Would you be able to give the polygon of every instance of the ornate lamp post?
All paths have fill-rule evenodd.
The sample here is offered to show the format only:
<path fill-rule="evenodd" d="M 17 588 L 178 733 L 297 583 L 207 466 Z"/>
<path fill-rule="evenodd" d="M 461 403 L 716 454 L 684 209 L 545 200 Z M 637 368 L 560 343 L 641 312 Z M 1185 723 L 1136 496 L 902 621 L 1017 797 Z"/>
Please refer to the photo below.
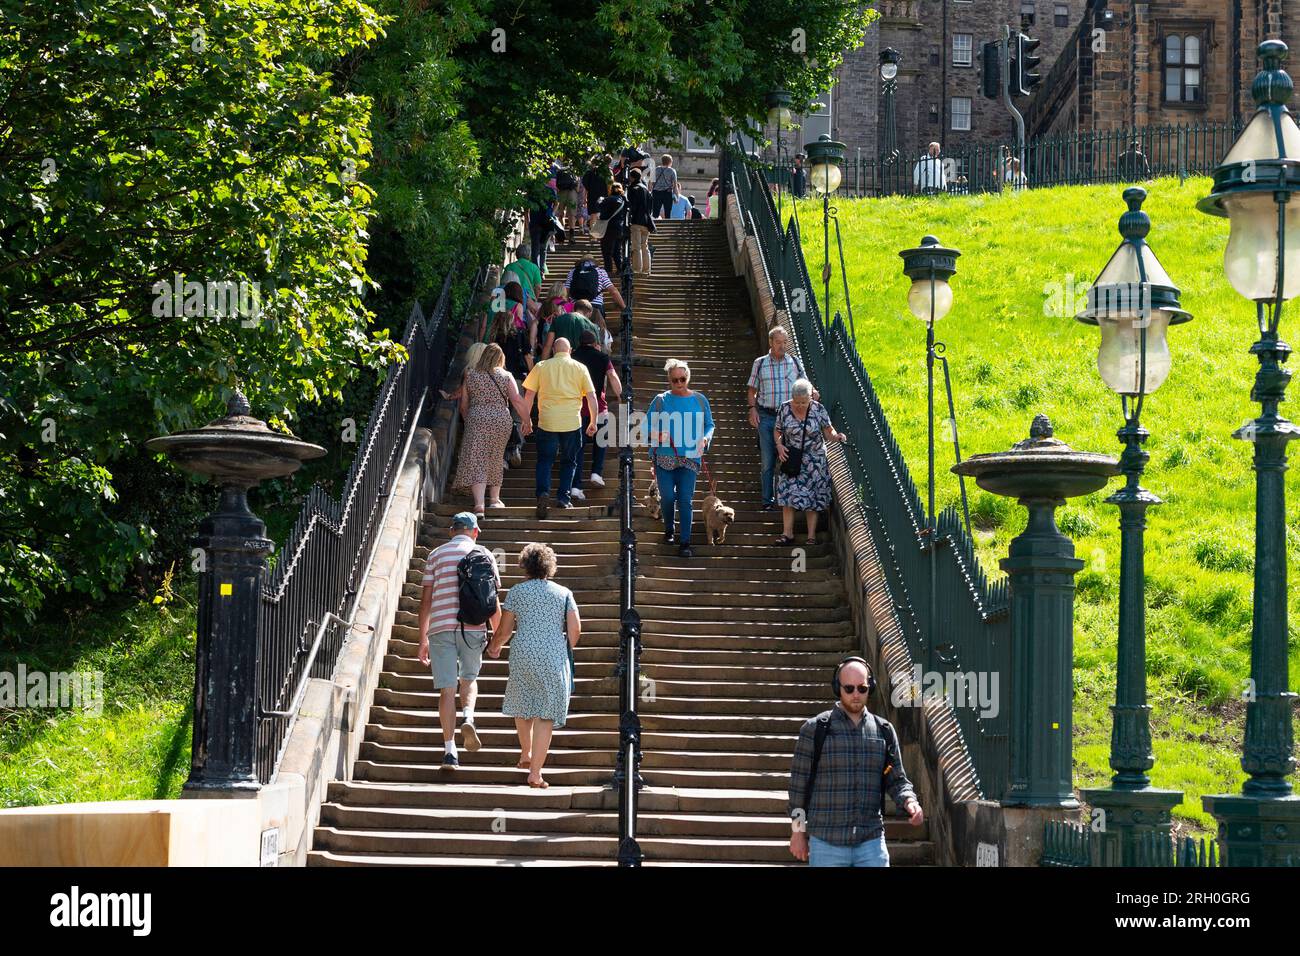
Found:
<path fill-rule="evenodd" d="M 829 222 L 836 217 L 836 208 L 830 205 L 830 197 L 838 188 L 842 180 L 840 165 L 843 161 L 846 147 L 843 143 L 831 140 L 827 134 L 822 134 L 816 142 L 807 144 L 806 149 L 810 165 L 810 184 L 823 196 L 824 264 L 822 276 L 824 287 L 824 301 L 823 320 L 829 326 L 831 320 L 829 301 L 829 283 L 831 272 L 829 257 Z"/>
<path fill-rule="evenodd" d="M 937 530 L 935 463 L 934 369 L 937 360 L 942 362 L 954 445 L 958 463 L 961 457 L 956 435 L 955 414 L 949 370 L 944 344 L 935 340 L 934 325 L 950 311 L 954 296 L 949 281 L 955 273 L 955 260 L 961 253 L 957 250 L 941 246 L 937 237 L 926 235 L 918 247 L 899 251 L 904 263 L 904 274 L 913 281 L 908 294 L 908 310 L 926 324 L 927 371 L 928 458 L 927 463 L 928 520 L 926 531 L 930 556 L 930 616 L 927 631 L 933 639 L 937 620 L 936 542 Z M 969 516 L 963 475 L 959 475 L 964 513 L 969 534 Z"/>
<path fill-rule="evenodd" d="M 880 157 L 882 165 L 893 164 L 898 158 L 899 152 L 896 141 L 895 97 L 897 86 L 896 80 L 901 54 L 891 47 L 881 51 L 879 69 L 882 83 L 881 89 L 884 100 L 884 138 L 881 146 Z"/>
<path fill-rule="evenodd" d="M 1268 40 L 1257 48 L 1263 67 L 1251 86 L 1258 110 L 1214 173 L 1214 191 L 1197 205 L 1202 212 L 1230 218 L 1230 236 L 1224 262 L 1226 278 L 1240 294 L 1255 302 L 1260 339 L 1250 348 L 1260 363 L 1251 398 L 1261 403 L 1261 415 L 1235 432 L 1233 437 L 1253 441 L 1256 478 L 1256 535 L 1250 682 L 1248 686 L 1242 766 L 1249 776 L 1240 795 L 1203 796 L 1203 806 L 1218 819 L 1225 864 L 1237 866 L 1295 865 L 1300 862 L 1300 801 L 1285 778 L 1295 770 L 1292 714 L 1294 694 L 1288 691 L 1285 523 L 1286 445 L 1300 429 L 1278 413 L 1291 372 L 1282 366 L 1292 349 L 1278 337 L 1283 304 L 1300 293 L 1300 213 L 1291 197 L 1300 187 L 1300 129 L 1286 105 L 1293 92 L 1292 80 L 1282 67 L 1288 48 L 1280 40 Z"/>
<path fill-rule="evenodd" d="M 255 746 L 259 705 L 258 664 L 260 610 L 266 556 L 274 544 L 265 537 L 265 524 L 248 509 L 247 492 L 266 479 L 294 473 L 303 461 L 324 456 L 325 448 L 271 431 L 265 423 L 251 416 L 248 400 L 237 390 L 229 401 L 226 415 L 199 429 L 151 439 L 145 445 L 150 451 L 166 453 L 180 469 L 208 476 L 220 486 L 220 509 L 200 522 L 198 543 L 204 557 L 204 570 L 200 573 L 192 765 L 184 790 L 197 795 L 252 794 L 265 782 L 257 778 Z"/>
<path fill-rule="evenodd" d="M 1087 307 L 1075 318 L 1101 328 L 1098 368 L 1105 384 L 1120 396 L 1125 423 L 1116 435 L 1125 446 L 1119 464 L 1127 484 L 1106 500 L 1119 506 L 1121 517 L 1121 555 L 1116 703 L 1112 708 L 1113 719 L 1110 764 L 1115 773 L 1110 787 L 1084 790 L 1085 799 L 1103 812 L 1102 860 L 1111 865 L 1136 866 L 1136 846 L 1144 835 L 1156 830 L 1169 839 L 1171 809 L 1183 800 L 1181 791 L 1152 789 L 1147 772 L 1154 764 L 1146 699 L 1144 561 L 1145 512 L 1162 501 L 1139 484 L 1149 456 L 1142 447 L 1149 434 L 1139 421 L 1145 396 L 1157 390 L 1170 373 L 1171 359 L 1166 339 L 1168 326 L 1189 321 L 1192 316 L 1180 307 L 1179 292 L 1145 241 L 1152 223 L 1141 207 L 1147 192 L 1135 186 L 1122 193 L 1129 210 L 1120 217 L 1119 230 L 1124 239 L 1089 290 Z"/>
<path fill-rule="evenodd" d="M 777 89 L 768 94 L 766 98 L 768 125 L 776 128 L 777 133 L 776 146 L 777 179 L 780 186 L 778 193 L 778 226 L 782 217 L 783 195 L 789 183 L 789 174 L 781 163 L 784 144 L 783 133 L 791 124 L 792 116 L 789 106 L 792 100 L 791 93 L 782 89 Z"/>

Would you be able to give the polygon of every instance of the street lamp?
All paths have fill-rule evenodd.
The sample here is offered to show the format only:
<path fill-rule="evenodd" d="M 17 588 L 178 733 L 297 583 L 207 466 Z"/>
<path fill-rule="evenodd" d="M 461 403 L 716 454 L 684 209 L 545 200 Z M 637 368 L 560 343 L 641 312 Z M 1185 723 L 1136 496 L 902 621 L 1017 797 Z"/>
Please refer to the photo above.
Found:
<path fill-rule="evenodd" d="M 1300 432 L 1300 428 L 1277 413 L 1291 374 L 1283 365 L 1292 350 L 1278 335 L 1283 303 L 1300 293 L 1300 216 L 1290 198 L 1300 187 L 1300 129 L 1286 105 L 1293 92 L 1292 80 L 1282 67 L 1288 47 L 1280 40 L 1267 40 L 1257 48 L 1263 67 L 1251 86 L 1258 110 L 1214 172 L 1214 191 L 1197 205 L 1202 212 L 1230 218 L 1230 237 L 1223 262 L 1227 279 L 1242 296 L 1255 302 L 1260 338 L 1251 348 L 1260 364 L 1251 397 L 1261 403 L 1261 416 L 1234 432 L 1234 437 L 1255 442 L 1256 514 L 1251 675 L 1246 694 L 1246 720 L 1242 767 L 1249 776 L 1239 795 L 1203 796 L 1203 806 L 1218 819 L 1227 865 L 1288 865 L 1300 860 L 1300 801 L 1285 778 L 1296 769 L 1292 723 L 1293 694 L 1288 691 L 1285 491 L 1286 445 Z"/>
<path fill-rule="evenodd" d="M 879 70 L 882 83 L 881 89 L 884 100 L 884 139 L 881 149 L 881 162 L 886 165 L 891 164 L 897 160 L 899 153 L 896 143 L 895 97 L 897 86 L 896 80 L 901 54 L 893 48 L 886 48 L 880 52 L 880 61 Z"/>
<path fill-rule="evenodd" d="M 1135 186 L 1122 193 L 1128 208 L 1118 222 L 1123 240 L 1088 291 L 1087 306 L 1075 318 L 1101 329 L 1097 365 L 1104 383 L 1120 396 L 1125 425 L 1116 434 L 1124 446 L 1119 469 L 1127 484 L 1105 500 L 1120 507 L 1121 545 L 1116 703 L 1113 708 L 1110 766 L 1115 771 L 1110 787 L 1083 791 L 1091 806 L 1104 812 L 1103 859 L 1116 865 L 1135 865 L 1138 845 L 1147 833 L 1157 832 L 1168 841 L 1172 809 L 1184 799 L 1180 791 L 1152 789 L 1147 771 L 1154 765 L 1146 691 L 1144 563 L 1145 512 L 1162 501 L 1139 484 L 1150 455 L 1141 448 L 1150 433 L 1139 423 L 1144 397 L 1156 391 L 1168 376 L 1172 364 L 1166 336 L 1168 326 L 1189 321 L 1192 316 L 1180 307 L 1179 292 L 1145 240 L 1151 228 L 1150 216 L 1140 209 L 1148 193 Z"/>
<path fill-rule="evenodd" d="M 961 463 L 950 374 L 945 345 L 935 340 L 934 325 L 949 312 L 953 303 L 953 294 L 949 281 L 956 271 L 955 260 L 961 253 L 957 250 L 941 246 L 937 237 L 926 235 L 918 247 L 899 251 L 904 263 L 903 273 L 912 280 L 907 299 L 909 311 L 926 324 L 927 370 L 928 461 L 927 475 L 928 505 L 927 532 L 931 563 L 929 632 L 933 633 L 937 619 L 936 557 L 937 517 L 936 512 L 935 457 L 934 370 L 936 360 L 942 362 L 949 414 L 949 422 L 957 464 Z M 969 511 L 963 475 L 959 474 L 963 512 L 969 538 L 970 534 Z"/>
<path fill-rule="evenodd" d="M 831 194 L 837 190 L 842 180 L 840 165 L 844 158 L 846 148 L 844 143 L 831 140 L 827 134 L 821 134 L 816 142 L 807 144 L 805 148 L 810 165 L 809 181 L 814 189 L 823 196 L 824 255 L 823 279 L 825 306 L 823 312 L 824 323 L 830 325 L 829 283 L 831 272 L 829 257 L 829 222 L 837 216 L 837 211 L 829 202 Z"/>
<path fill-rule="evenodd" d="M 777 129 L 776 154 L 779 187 L 778 194 L 778 226 L 782 217 L 782 205 L 785 181 L 780 178 L 785 175 L 782 171 L 783 130 L 791 125 L 792 115 L 789 106 L 793 97 L 787 90 L 777 89 L 767 95 L 766 99 L 768 124 Z"/>

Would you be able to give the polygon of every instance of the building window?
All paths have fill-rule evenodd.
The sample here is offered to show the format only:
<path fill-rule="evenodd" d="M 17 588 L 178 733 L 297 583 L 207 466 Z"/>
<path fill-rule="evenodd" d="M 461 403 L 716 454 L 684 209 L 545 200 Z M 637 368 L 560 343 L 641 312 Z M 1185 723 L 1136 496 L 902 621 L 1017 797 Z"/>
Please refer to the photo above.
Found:
<path fill-rule="evenodd" d="M 1032 26 L 1035 21 L 1036 10 L 1035 5 L 1035 0 L 1021 0 L 1020 8 L 1022 25 L 1027 25 Z"/>
<path fill-rule="evenodd" d="M 833 138 L 831 109 L 833 89 L 822 94 L 819 98 L 819 107 L 802 116 L 801 127 L 802 142 L 805 147 L 810 143 L 817 141 L 821 134 L 825 134 Z"/>
<path fill-rule="evenodd" d="M 971 111 L 972 99 L 967 97 L 953 97 L 951 101 L 952 130 L 968 131 L 971 129 Z"/>
<path fill-rule="evenodd" d="M 932 45 L 930 48 L 930 52 L 929 56 L 931 65 L 941 65 L 941 47 L 938 45 Z"/>
<path fill-rule="evenodd" d="M 702 135 L 688 129 L 685 138 L 685 147 L 687 152 L 692 153 L 713 153 L 716 149 L 716 144 Z"/>
<path fill-rule="evenodd" d="M 1169 103 L 1204 103 L 1204 94 L 1202 80 L 1204 39 L 1201 33 L 1169 33 L 1164 38 L 1164 102 Z"/>
<path fill-rule="evenodd" d="M 1056 27 L 1068 27 L 1069 23 L 1069 8 L 1067 3 L 1056 3 L 1054 6 L 1054 23 Z"/>
<path fill-rule="evenodd" d="M 971 66 L 973 61 L 973 35 L 969 34 L 955 33 L 953 37 L 952 58 L 953 65 L 960 66 Z"/>
<path fill-rule="evenodd" d="M 933 105 L 929 107 L 929 120 L 932 125 L 940 125 L 939 107 Z"/>

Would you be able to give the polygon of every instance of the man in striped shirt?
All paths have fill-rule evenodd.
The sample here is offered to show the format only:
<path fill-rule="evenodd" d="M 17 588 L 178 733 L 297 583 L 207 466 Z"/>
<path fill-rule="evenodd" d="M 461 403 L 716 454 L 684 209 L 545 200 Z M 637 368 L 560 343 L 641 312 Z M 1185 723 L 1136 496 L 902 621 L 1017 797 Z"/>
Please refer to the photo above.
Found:
<path fill-rule="evenodd" d="M 454 769 L 459 766 L 458 749 L 454 738 L 456 726 L 456 695 L 458 684 L 463 708 L 462 738 L 467 751 L 477 751 L 481 745 L 474 723 L 477 682 L 487 641 L 500 616 L 500 603 L 486 624 L 470 625 L 457 621 L 460 608 L 458 568 L 461 559 L 476 549 L 492 561 L 498 589 L 501 579 L 492 554 L 475 542 L 480 533 L 476 517 L 472 512 L 460 512 L 453 517 L 450 529 L 451 540 L 430 553 L 423 576 L 419 621 L 419 640 L 418 659 L 423 666 L 432 665 L 435 689 L 439 692 L 439 714 L 444 746 L 443 767 Z"/>
<path fill-rule="evenodd" d="M 776 417 L 781 405 L 790 399 L 791 387 L 796 380 L 805 377 L 803 366 L 797 357 L 787 353 L 789 342 L 787 333 L 778 325 L 769 330 L 769 351 L 755 360 L 752 367 L 747 389 L 750 425 L 757 428 L 762 460 L 761 474 L 763 510 L 774 509 L 774 483 L 777 455 L 774 436 Z M 815 388 L 812 393 L 812 400 L 819 400 L 819 393 Z"/>

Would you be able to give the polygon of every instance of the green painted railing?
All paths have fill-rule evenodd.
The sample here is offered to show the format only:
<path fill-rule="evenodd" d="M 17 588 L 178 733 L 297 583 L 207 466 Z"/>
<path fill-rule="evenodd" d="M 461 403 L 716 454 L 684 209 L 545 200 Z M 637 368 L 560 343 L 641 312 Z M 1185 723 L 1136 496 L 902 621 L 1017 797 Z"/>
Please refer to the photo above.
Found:
<path fill-rule="evenodd" d="M 931 617 L 929 533 L 927 514 L 857 349 L 853 333 L 850 291 L 841 266 L 840 293 L 850 317 L 848 327 L 838 312 L 829 322 L 823 320 L 802 250 L 798 220 L 792 219 L 782 231 L 765 172 L 733 145 L 724 158 L 724 176 L 749 236 L 757 243 L 775 305 L 789 313 L 796 348 L 835 423 L 850 439 L 845 449 L 868 523 L 884 559 L 891 592 L 913 660 L 942 675 L 997 675 L 1000 701 L 995 713 L 983 718 L 973 705 L 952 708 L 978 778 L 977 785 L 984 799 L 1000 800 L 1008 785 L 1010 709 L 1005 699 L 1010 686 L 1010 636 L 1006 582 L 990 582 L 975 557 L 973 544 L 956 509 L 945 509 L 936 519 L 934 582 L 938 595 Z"/>
<path fill-rule="evenodd" d="M 1156 831 L 1143 833 L 1136 839 L 1132 861 L 1101 860 L 1102 841 L 1094 837 L 1094 832 L 1083 824 L 1066 821 L 1048 821 L 1044 827 L 1043 850 L 1039 865 L 1046 867 L 1087 867 L 1110 866 L 1157 867 L 1217 867 L 1221 865 L 1217 843 L 1214 839 L 1197 840 L 1189 836 L 1176 837 Z"/>

